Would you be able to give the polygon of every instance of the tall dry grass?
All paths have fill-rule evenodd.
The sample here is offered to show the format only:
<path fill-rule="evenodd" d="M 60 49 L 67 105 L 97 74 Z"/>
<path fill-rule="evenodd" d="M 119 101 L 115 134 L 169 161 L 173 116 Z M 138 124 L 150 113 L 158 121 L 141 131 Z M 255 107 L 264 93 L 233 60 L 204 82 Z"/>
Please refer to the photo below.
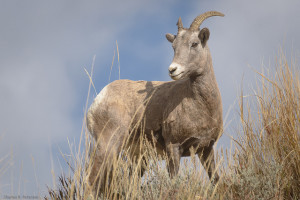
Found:
<path fill-rule="evenodd" d="M 233 153 L 233 158 L 229 164 L 229 172 L 226 172 L 226 186 L 228 193 L 230 199 L 300 199 L 300 90 L 299 67 L 293 59 L 289 64 L 282 50 L 280 50 L 276 61 L 275 72 L 262 73 L 258 72 L 259 77 L 256 90 L 253 95 L 246 97 L 241 94 L 240 103 L 240 108 L 241 130 L 235 140 L 236 148 Z"/>
<path fill-rule="evenodd" d="M 144 150 L 143 154 L 145 160 L 141 157 L 137 158 L 137 162 L 131 162 L 127 159 L 129 151 L 124 150 L 120 156 L 114 158 L 110 183 L 103 193 L 94 194 L 92 188 L 98 185 L 89 185 L 87 178 L 91 168 L 91 161 L 94 155 L 90 148 L 93 143 L 86 130 L 82 134 L 86 147 L 84 151 L 72 154 L 71 158 L 68 162 L 73 175 L 69 177 L 62 175 L 59 179 L 60 187 L 56 190 L 49 188 L 49 195 L 44 199 L 300 199 L 300 90 L 299 67 L 295 62 L 288 63 L 284 54 L 280 52 L 277 59 L 274 73 L 263 73 L 258 72 L 259 78 L 254 94 L 245 96 L 241 92 L 240 105 L 240 130 L 233 139 L 234 149 L 221 149 L 217 157 L 218 170 L 221 176 L 219 182 L 215 185 L 211 184 L 202 168 L 196 167 L 200 165 L 199 159 L 194 156 L 188 161 L 182 162 L 179 175 L 170 180 L 164 161 L 169 158 L 157 154 L 151 142 L 143 138 L 139 141 Z M 147 164 L 145 176 L 140 177 L 140 169 L 145 161 Z"/>

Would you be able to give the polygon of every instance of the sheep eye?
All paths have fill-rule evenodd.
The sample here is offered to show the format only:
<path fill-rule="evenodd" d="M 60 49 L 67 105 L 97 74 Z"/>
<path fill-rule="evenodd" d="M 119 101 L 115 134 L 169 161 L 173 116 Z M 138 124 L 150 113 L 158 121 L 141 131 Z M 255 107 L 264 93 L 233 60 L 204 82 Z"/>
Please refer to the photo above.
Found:
<path fill-rule="evenodd" d="M 196 42 L 192 43 L 192 46 L 190 47 L 197 47 L 198 45 L 198 43 L 194 43 Z"/>

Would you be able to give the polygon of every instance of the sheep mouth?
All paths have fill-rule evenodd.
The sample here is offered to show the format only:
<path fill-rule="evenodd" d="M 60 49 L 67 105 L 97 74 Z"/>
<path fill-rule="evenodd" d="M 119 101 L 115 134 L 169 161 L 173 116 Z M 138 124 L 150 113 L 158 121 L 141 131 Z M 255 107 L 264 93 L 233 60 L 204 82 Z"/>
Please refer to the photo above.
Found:
<path fill-rule="evenodd" d="M 171 74 L 169 74 L 172 79 L 177 80 L 179 79 L 184 72 L 180 72 L 180 73 L 175 75 Z"/>

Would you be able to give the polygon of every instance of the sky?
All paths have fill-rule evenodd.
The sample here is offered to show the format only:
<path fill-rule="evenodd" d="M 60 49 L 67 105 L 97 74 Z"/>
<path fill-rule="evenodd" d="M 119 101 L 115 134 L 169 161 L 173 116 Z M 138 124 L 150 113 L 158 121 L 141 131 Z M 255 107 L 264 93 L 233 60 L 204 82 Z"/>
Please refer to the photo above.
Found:
<path fill-rule="evenodd" d="M 133 0 L 125 1 L 80 1 L 2 0 L 0 4 L 0 195 L 12 195 L 19 194 L 43 196 L 46 192 L 46 185 L 53 186 L 51 168 L 56 176 L 67 171 L 60 152 L 67 154 L 70 152 L 68 141 L 76 146 L 79 142 L 89 81 L 85 69 L 90 70 L 95 56 L 93 81 L 98 94 L 107 83 L 119 78 L 119 64 L 121 79 L 170 81 L 168 69 L 173 57 L 172 47 L 165 37 L 166 33 L 177 34 L 176 22 L 181 15 L 184 27 L 188 27 L 196 16 L 206 11 L 215 10 L 224 13 L 225 17 L 213 17 L 206 20 L 201 27 L 210 28 L 210 38 L 208 43 L 212 56 L 213 64 L 223 101 L 223 109 L 226 127 L 224 136 L 219 140 L 218 147 L 229 147 L 230 135 L 234 135 L 235 122 L 238 115 L 237 100 L 242 83 L 246 94 L 253 94 L 257 76 L 254 70 L 260 71 L 264 66 L 273 71 L 276 56 L 281 46 L 289 58 L 293 56 L 299 59 L 300 43 L 300 11 L 299 13 L 300 1 L 294 0 L 254 0 L 250 1 L 230 0 L 225 1 L 217 0 L 188 1 L 170 0 L 159 1 Z M 115 52 L 115 59 L 110 78 L 110 69 Z M 96 94 L 92 89 L 89 105 Z M 118 45 L 119 57 L 118 61 L 116 41 Z"/>

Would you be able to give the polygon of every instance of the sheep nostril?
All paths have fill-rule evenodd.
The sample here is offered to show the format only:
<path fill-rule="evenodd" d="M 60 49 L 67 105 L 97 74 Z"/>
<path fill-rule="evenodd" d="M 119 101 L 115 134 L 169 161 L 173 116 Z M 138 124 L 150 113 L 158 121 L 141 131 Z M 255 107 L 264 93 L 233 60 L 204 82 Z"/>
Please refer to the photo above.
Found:
<path fill-rule="evenodd" d="M 173 68 L 169 68 L 169 70 L 170 74 L 171 74 L 178 69 L 176 68 L 178 67 L 171 67 Z"/>

